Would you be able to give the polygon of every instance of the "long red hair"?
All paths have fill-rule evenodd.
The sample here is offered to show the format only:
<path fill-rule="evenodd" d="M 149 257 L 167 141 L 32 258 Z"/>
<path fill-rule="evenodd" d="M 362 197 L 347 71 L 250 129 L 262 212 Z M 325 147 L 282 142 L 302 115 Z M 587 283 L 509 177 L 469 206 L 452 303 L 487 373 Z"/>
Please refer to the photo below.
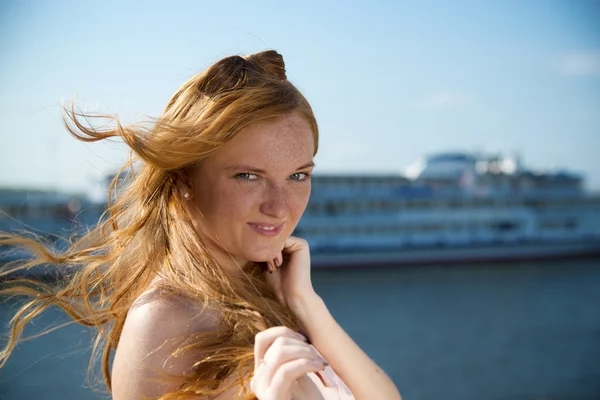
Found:
<path fill-rule="evenodd" d="M 101 365 L 107 387 L 111 388 L 109 359 L 118 344 L 128 310 L 158 276 L 164 289 L 189 297 L 219 311 L 219 332 L 215 334 L 198 334 L 181 340 L 172 356 L 199 349 L 207 356 L 198 361 L 192 374 L 170 378 L 181 383 L 176 391 L 165 395 L 160 399 L 180 399 L 217 394 L 229 388 L 221 384 L 226 377 L 238 376 L 231 384 L 247 388 L 253 366 L 253 342 L 255 334 L 271 326 L 283 325 L 296 329 L 297 323 L 290 310 L 281 305 L 267 286 L 260 266 L 252 263 L 244 267 L 243 278 L 234 282 L 209 253 L 186 213 L 177 187 L 185 168 L 199 162 L 235 136 L 244 126 L 257 121 L 275 118 L 294 111 L 305 118 L 313 131 L 316 154 L 318 139 L 318 127 L 310 105 L 294 85 L 288 81 L 282 56 L 273 50 L 246 56 L 226 57 L 185 82 L 169 101 L 162 115 L 149 127 L 144 128 L 141 123 L 123 127 L 115 116 L 83 114 L 73 106 L 64 109 L 64 122 L 69 132 L 79 140 L 91 142 L 119 136 L 132 151 L 131 156 L 111 184 L 106 211 L 95 228 L 70 242 L 66 250 L 59 252 L 39 240 L 7 233 L 0 233 L 0 246 L 16 246 L 28 251 L 33 258 L 4 265 L 0 278 L 31 267 L 46 265 L 58 271 L 60 279 L 50 282 L 29 278 L 5 280 L 0 295 L 9 297 L 24 296 L 27 300 L 16 312 L 12 320 L 7 344 L 0 354 L 0 367 L 4 365 L 22 336 L 25 326 L 35 317 L 52 306 L 58 306 L 80 324 L 98 329 L 89 371 L 103 346 Z M 97 129 L 88 123 L 99 119 L 112 121 L 112 128 Z M 246 392 L 246 398 L 253 398 L 252 393 Z"/>

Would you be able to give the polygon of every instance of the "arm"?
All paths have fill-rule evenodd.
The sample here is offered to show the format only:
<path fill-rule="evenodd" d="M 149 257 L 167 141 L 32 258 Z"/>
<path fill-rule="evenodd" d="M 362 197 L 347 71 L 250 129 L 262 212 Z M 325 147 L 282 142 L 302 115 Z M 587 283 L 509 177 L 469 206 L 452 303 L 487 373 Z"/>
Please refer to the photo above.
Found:
<path fill-rule="evenodd" d="M 267 263 L 269 272 L 266 276 L 267 281 L 271 285 L 279 300 L 291 309 L 310 338 L 315 348 L 321 353 L 331 366 L 353 393 L 357 400 L 370 400 L 374 399 L 389 400 L 400 400 L 401 396 L 391 379 L 367 356 L 339 325 L 329 312 L 323 301 L 315 292 L 312 286 L 310 275 L 310 254 L 308 244 L 305 240 L 290 236 L 285 242 L 281 254 L 275 259 Z"/>
<path fill-rule="evenodd" d="M 330 364 L 335 371 L 351 390 L 357 400 L 368 399 L 402 399 L 397 388 L 391 380 L 360 348 L 340 326 L 329 312 L 325 304 L 317 294 L 308 297 L 296 299 L 290 306 L 298 318 L 313 344 Z"/>

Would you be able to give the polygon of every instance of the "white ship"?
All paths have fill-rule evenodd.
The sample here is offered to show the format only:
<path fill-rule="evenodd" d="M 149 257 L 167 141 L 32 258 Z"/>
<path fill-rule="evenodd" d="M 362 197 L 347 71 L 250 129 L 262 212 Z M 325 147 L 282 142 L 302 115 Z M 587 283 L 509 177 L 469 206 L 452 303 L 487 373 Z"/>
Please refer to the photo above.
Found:
<path fill-rule="evenodd" d="M 446 153 L 432 156 L 412 168 L 412 176 L 394 175 L 313 175 L 311 200 L 294 234 L 310 242 L 313 267 L 368 267 L 377 265 L 392 266 L 406 264 L 513 260 L 600 255 L 600 194 L 586 192 L 582 176 L 567 172 L 537 173 L 522 168 L 517 158 L 459 153 Z M 84 230 L 93 226 L 104 209 L 104 205 L 95 203 L 84 196 L 41 191 L 0 189 L 0 231 L 32 229 L 41 234 L 51 232 L 65 237 L 72 230 Z M 0 263 L 23 256 L 16 250 L 0 249 Z M 107 183 L 113 178 L 112 174 L 106 177 Z"/>
<path fill-rule="evenodd" d="M 600 255 L 600 195 L 585 192 L 582 176 L 567 172 L 537 173 L 523 169 L 518 157 L 489 156 L 463 153 L 444 153 L 428 157 L 416 168 L 412 168 L 413 176 L 390 175 L 386 176 L 362 175 L 313 175 L 311 200 L 294 234 L 307 240 L 310 245 L 314 267 L 343 267 L 432 263 L 519 260 L 590 255 Z"/>

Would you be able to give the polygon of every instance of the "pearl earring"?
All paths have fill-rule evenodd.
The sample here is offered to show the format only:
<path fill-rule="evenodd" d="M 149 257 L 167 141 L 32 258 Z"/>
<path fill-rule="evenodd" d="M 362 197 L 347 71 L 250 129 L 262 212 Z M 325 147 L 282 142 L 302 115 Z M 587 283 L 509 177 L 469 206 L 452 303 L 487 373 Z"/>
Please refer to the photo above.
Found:
<path fill-rule="evenodd" d="M 190 195 L 187 191 L 185 194 L 184 192 L 184 198 L 187 199 L 191 196 Z"/>

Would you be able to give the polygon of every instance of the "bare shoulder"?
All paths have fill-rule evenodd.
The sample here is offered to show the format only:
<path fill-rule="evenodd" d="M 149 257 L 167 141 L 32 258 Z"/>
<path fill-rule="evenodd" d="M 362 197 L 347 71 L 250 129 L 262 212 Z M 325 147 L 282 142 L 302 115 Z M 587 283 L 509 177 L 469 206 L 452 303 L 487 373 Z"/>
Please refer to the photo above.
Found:
<path fill-rule="evenodd" d="M 189 298 L 158 288 L 152 288 L 147 291 L 135 301 L 128 313 L 123 333 L 125 335 L 125 327 L 141 328 L 153 335 L 163 335 L 170 336 L 174 334 L 185 334 L 202 331 L 211 331 L 218 328 L 218 313 L 201 303 L 195 302 Z"/>
<path fill-rule="evenodd" d="M 194 333 L 218 330 L 218 315 L 200 304 L 196 304 L 187 298 L 169 293 L 154 287 L 138 298 L 128 313 L 114 359 L 112 370 L 112 394 L 114 400 L 142 399 L 144 396 L 157 397 L 173 389 L 168 384 L 155 382 L 162 372 L 177 375 L 188 373 L 200 354 L 188 354 L 175 358 L 171 357 L 173 351 L 177 348 L 178 340 Z"/>

